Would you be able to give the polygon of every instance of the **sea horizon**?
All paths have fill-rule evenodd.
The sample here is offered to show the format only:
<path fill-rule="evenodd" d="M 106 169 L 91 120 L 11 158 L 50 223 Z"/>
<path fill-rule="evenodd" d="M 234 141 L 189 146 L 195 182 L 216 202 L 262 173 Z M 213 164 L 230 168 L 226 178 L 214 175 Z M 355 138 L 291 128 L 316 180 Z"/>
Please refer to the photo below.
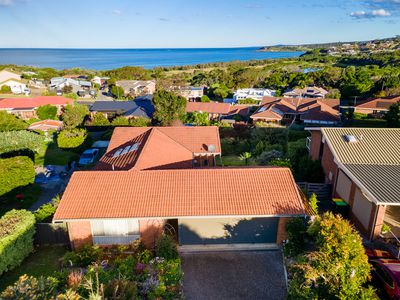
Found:
<path fill-rule="evenodd" d="M 149 69 L 160 67 L 187 66 L 201 64 L 240 61 L 285 58 L 297 57 L 304 52 L 264 52 L 256 51 L 264 46 L 254 46 L 250 47 L 226 47 L 204 48 L 0 48 L 0 64 L 13 64 L 22 66 L 41 67 L 48 67 L 60 70 L 63 69 L 78 68 L 94 70 L 106 70 L 113 69 L 125 66 L 139 66 Z"/>

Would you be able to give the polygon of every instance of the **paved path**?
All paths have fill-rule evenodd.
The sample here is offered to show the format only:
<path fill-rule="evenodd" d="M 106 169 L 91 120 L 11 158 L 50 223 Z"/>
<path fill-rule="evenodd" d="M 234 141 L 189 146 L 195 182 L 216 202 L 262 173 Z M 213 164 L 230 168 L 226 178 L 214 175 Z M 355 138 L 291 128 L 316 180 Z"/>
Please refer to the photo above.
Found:
<path fill-rule="evenodd" d="M 226 252 L 192 253 L 182 254 L 184 277 L 183 286 L 185 298 L 189 300 L 217 299 L 222 300 L 227 299 L 231 300 L 240 299 L 270 299 L 275 300 L 286 299 L 286 285 L 281 251 L 242 251 L 238 252 Z"/>

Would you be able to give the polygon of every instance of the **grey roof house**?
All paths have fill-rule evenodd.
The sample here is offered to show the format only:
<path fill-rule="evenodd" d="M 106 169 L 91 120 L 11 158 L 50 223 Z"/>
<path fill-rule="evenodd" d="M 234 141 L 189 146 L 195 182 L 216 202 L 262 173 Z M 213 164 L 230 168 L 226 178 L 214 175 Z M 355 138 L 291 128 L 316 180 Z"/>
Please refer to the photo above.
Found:
<path fill-rule="evenodd" d="M 147 99 L 139 99 L 132 101 L 98 101 L 94 102 L 89 109 L 91 113 L 101 112 L 106 115 L 106 117 L 120 116 L 124 116 L 130 118 L 139 117 L 143 117 L 151 119 L 153 115 L 154 111 L 154 107 L 151 101 Z"/>

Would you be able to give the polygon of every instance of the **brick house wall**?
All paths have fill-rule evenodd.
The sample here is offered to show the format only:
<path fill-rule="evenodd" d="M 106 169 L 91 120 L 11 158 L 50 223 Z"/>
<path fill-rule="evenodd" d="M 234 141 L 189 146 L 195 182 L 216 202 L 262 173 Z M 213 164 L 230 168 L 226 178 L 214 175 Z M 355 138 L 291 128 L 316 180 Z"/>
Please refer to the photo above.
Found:
<path fill-rule="evenodd" d="M 317 130 L 312 130 L 311 133 L 311 139 L 309 155 L 312 160 L 319 160 L 320 151 L 322 139 L 322 135 L 321 131 Z"/>
<path fill-rule="evenodd" d="M 162 219 L 151 219 L 147 220 L 139 220 L 139 225 L 140 237 L 142 241 L 146 248 L 150 248 L 148 249 L 154 248 L 157 238 L 163 233 L 166 222 L 166 220 Z"/>
<path fill-rule="evenodd" d="M 81 221 L 77 222 L 68 222 L 67 225 L 69 237 L 72 250 L 76 250 L 82 247 L 83 245 L 88 244 L 92 244 L 93 242 L 92 237 L 92 233 L 90 221 Z"/>
<path fill-rule="evenodd" d="M 289 219 L 292 219 L 288 217 L 280 217 L 278 222 L 277 237 L 276 242 L 278 245 L 282 245 L 284 240 L 287 240 L 288 236 L 287 235 L 286 228 L 286 224 Z"/>

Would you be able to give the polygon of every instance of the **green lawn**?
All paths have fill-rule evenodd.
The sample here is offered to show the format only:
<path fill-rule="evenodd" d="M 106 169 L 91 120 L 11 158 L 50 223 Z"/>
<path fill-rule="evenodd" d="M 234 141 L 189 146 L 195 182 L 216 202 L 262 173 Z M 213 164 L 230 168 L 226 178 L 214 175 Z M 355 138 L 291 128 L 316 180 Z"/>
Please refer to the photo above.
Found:
<path fill-rule="evenodd" d="M 17 281 L 20 276 L 26 274 L 31 275 L 36 277 L 43 276 L 49 276 L 60 269 L 59 259 L 67 252 L 67 248 L 60 246 L 48 246 L 46 247 L 40 247 L 35 250 L 30 256 L 26 258 L 20 266 L 15 269 L 8 272 L 0 276 L 0 291 L 2 291 L 8 286 L 12 284 Z"/>
<path fill-rule="evenodd" d="M 225 166 L 244 166 L 246 165 L 244 160 L 240 160 L 239 156 L 233 155 L 230 155 L 226 156 L 222 156 L 222 165 Z M 250 158 L 248 162 L 248 165 L 257 165 L 255 161 L 251 158 Z M 218 164 L 218 161 L 217 162 Z"/>
<path fill-rule="evenodd" d="M 1 196 L 0 199 L 0 217 L 8 211 L 14 209 L 29 209 L 38 199 L 42 191 L 40 187 L 36 184 L 32 184 L 27 186 L 17 188 L 11 192 Z M 22 199 L 16 196 L 23 193 L 24 197 Z"/>
<path fill-rule="evenodd" d="M 79 155 L 75 152 L 63 150 L 59 148 L 55 142 L 51 142 L 46 144 L 40 149 L 39 153 L 35 154 L 35 165 L 41 166 L 46 165 L 67 165 L 71 161 L 79 159 Z"/>

